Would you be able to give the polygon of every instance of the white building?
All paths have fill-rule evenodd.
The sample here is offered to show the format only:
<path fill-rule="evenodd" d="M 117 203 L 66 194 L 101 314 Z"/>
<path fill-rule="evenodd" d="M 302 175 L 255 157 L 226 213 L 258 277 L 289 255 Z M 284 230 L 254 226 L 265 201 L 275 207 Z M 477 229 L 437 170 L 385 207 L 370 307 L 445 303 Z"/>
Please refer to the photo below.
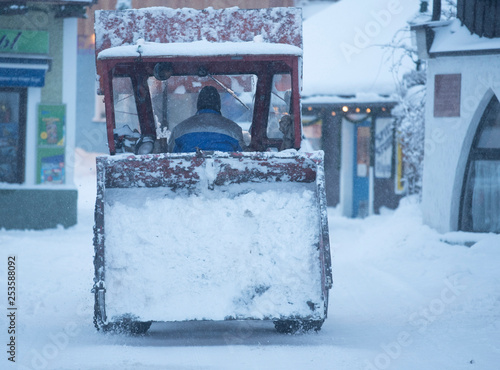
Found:
<path fill-rule="evenodd" d="M 496 2 L 475 0 L 458 0 L 458 19 L 442 22 L 432 22 L 414 26 L 420 57 L 427 60 L 426 134 L 423 185 L 423 216 L 426 223 L 441 232 L 460 230 L 480 232 L 500 232 L 500 15 L 500 10 Z"/>

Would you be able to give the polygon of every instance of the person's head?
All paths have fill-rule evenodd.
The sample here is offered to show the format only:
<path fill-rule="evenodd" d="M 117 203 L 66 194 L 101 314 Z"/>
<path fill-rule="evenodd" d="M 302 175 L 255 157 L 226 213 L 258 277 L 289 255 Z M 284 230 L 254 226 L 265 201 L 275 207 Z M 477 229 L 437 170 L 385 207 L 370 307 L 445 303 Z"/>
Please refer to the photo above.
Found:
<path fill-rule="evenodd" d="M 221 99 L 219 94 L 216 88 L 212 86 L 205 86 L 200 92 L 198 96 L 197 105 L 197 110 L 206 109 L 211 109 L 216 111 L 220 113 L 221 107 Z"/>

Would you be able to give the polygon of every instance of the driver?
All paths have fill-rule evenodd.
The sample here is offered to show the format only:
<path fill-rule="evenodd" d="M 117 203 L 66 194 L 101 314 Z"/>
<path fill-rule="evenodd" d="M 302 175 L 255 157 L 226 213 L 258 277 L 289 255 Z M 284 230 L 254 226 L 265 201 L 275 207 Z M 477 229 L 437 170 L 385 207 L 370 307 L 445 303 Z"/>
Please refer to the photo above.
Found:
<path fill-rule="evenodd" d="M 197 111 L 195 115 L 179 123 L 172 131 L 169 141 L 168 148 L 169 152 L 177 153 L 186 152 L 194 152 L 198 150 L 208 150 L 228 152 L 235 152 L 242 151 L 245 146 L 241 127 L 231 120 L 226 118 L 221 115 L 221 98 L 216 88 L 212 86 L 205 86 L 199 93 L 197 101 Z"/>

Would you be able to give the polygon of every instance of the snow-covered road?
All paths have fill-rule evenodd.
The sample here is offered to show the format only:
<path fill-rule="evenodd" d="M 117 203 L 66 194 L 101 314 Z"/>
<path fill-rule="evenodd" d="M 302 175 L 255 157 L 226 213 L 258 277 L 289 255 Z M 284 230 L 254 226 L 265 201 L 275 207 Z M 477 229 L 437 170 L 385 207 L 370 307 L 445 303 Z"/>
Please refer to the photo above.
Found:
<path fill-rule="evenodd" d="M 407 201 L 397 210 L 360 220 L 341 218 L 335 209 L 329 209 L 330 234 L 332 247 L 334 285 L 330 297 L 329 317 L 320 332 L 290 336 L 277 334 L 271 322 L 222 322 L 154 323 L 145 338 L 97 334 L 92 323 L 93 297 L 90 292 L 93 275 L 92 254 L 92 239 L 94 188 L 92 173 L 80 174 L 78 178 L 79 196 L 79 221 L 76 227 L 43 231 L 0 231 L 1 258 L 0 269 L 1 290 L 7 291 L 7 256 L 16 255 L 17 271 L 16 364 L 10 363 L 5 349 L 0 359 L 0 369 L 188 369 L 448 369 L 500 369 L 500 235 L 472 235 L 464 233 L 441 235 L 422 224 L 418 204 Z M 7 302 L 5 298 L 1 316 L 1 337 L 4 349 L 9 345 Z M 471 248 L 463 245 L 468 241 L 478 241 Z"/>

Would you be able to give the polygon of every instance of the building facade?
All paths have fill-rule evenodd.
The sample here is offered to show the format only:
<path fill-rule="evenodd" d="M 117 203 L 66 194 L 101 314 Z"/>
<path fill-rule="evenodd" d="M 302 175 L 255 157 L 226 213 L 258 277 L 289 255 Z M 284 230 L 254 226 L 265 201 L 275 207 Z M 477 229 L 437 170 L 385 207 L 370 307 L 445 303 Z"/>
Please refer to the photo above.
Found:
<path fill-rule="evenodd" d="M 86 8 L 92 1 L 0 1 L 0 217 L 0 228 L 13 229 L 44 229 L 62 225 L 67 227 L 76 224 L 77 191 L 73 183 L 74 153 L 76 110 L 77 17 L 83 16 Z"/>
<path fill-rule="evenodd" d="M 340 205 L 341 213 L 347 217 L 362 218 L 374 213 L 378 214 L 383 207 L 392 209 L 396 208 L 405 190 L 402 181 L 402 165 L 401 158 L 397 156 L 398 148 L 391 110 L 397 103 L 393 98 L 381 97 L 371 99 L 331 97 L 304 98 L 302 110 L 304 133 L 314 148 L 325 151 L 325 172 L 327 191 L 327 201 L 330 207 Z"/>
<path fill-rule="evenodd" d="M 458 0 L 457 19 L 443 22 L 430 22 L 414 26 L 420 57 L 427 60 L 428 70 L 427 87 L 425 149 L 422 204 L 424 221 L 441 232 L 461 230 L 476 232 L 500 232 L 500 33 L 500 10 L 495 1 Z"/>

